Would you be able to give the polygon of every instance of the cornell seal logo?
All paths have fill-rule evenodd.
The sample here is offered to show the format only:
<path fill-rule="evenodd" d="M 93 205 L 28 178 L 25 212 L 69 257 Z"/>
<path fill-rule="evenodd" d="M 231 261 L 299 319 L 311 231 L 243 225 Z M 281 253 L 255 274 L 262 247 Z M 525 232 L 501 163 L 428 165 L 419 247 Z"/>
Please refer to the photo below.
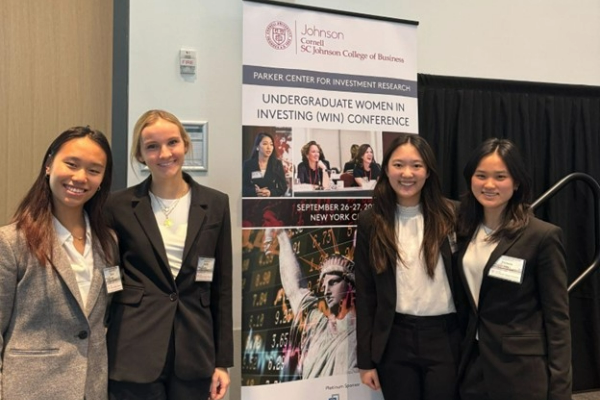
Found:
<path fill-rule="evenodd" d="M 289 47 L 292 41 L 292 32 L 290 28 L 284 23 L 280 21 L 274 21 L 268 25 L 265 31 L 265 36 L 267 41 L 269 45 L 275 49 L 279 50 L 283 50 Z"/>

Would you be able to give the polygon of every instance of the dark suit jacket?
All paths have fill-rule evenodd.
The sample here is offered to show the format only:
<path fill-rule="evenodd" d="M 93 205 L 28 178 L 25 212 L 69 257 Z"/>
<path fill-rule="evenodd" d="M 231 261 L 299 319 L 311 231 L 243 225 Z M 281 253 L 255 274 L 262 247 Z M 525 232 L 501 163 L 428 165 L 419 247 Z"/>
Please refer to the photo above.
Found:
<path fill-rule="evenodd" d="M 255 189 L 255 184 L 262 188 L 267 187 L 271 193 L 271 197 L 283 196 L 286 192 L 288 188 L 282 162 L 278 159 L 272 158 L 268 162 L 264 177 L 256 179 L 252 179 L 252 172 L 260 171 L 257 158 L 250 158 L 243 163 L 243 197 L 257 197 Z"/>
<path fill-rule="evenodd" d="M 119 241 L 121 267 L 123 271 L 124 290 L 114 295 L 108 332 L 109 376 L 112 380 L 142 383 L 148 383 L 157 379 L 164 367 L 172 332 L 176 351 L 175 376 L 185 380 L 210 377 L 216 367 L 229 367 L 233 365 L 232 322 L 232 248 L 229 203 L 227 195 L 194 182 L 189 175 L 183 174 L 191 189 L 191 203 L 182 266 L 176 280 L 172 276 L 160 232 L 153 213 L 149 196 L 151 177 L 138 185 L 113 194 L 108 201 L 106 213 Z M 198 257 L 210 257 L 216 259 L 212 282 L 195 282 Z"/>
<path fill-rule="evenodd" d="M 461 361 L 460 374 L 464 372 L 478 332 L 479 338 L 479 348 L 485 383 L 491 400 L 571 400 L 571 345 L 566 266 L 560 228 L 532 217 L 525 230 L 513 240 L 501 239 L 486 264 L 477 309 L 469 290 L 468 295 L 471 306 L 463 356 Z M 491 266 L 503 255 L 525 260 L 523 279 L 521 284 L 498 279 L 488 276 Z M 461 249 L 458 255 L 459 276 L 468 288 L 462 262 L 468 243 L 461 243 Z"/>
<path fill-rule="evenodd" d="M 358 369 L 373 369 L 381 360 L 389 338 L 395 315 L 396 301 L 396 290 L 395 265 L 389 266 L 383 273 L 377 274 L 371 266 L 369 259 L 373 214 L 371 208 L 359 214 L 356 245 L 354 256 L 356 276 L 356 294 L 358 358 Z M 457 310 L 461 305 L 457 303 L 461 297 L 456 295 L 457 289 L 456 275 L 453 270 L 452 253 L 449 241 L 447 238 L 442 245 L 441 251 L 446 272 Z"/>
<path fill-rule="evenodd" d="M 306 184 L 321 185 L 323 181 L 323 170 L 317 167 L 317 171 L 310 169 L 309 165 L 303 161 L 298 164 L 297 169 L 297 177 L 300 183 Z M 331 169 L 328 160 L 321 160 L 325 165 L 327 170 Z"/>
<path fill-rule="evenodd" d="M 362 163 L 356 165 L 353 170 L 353 174 L 354 178 L 363 178 L 365 177 L 370 179 L 368 180 L 377 180 L 381 173 L 381 166 L 377 163 L 373 162 L 370 166 L 370 172 L 368 173 L 366 172 Z"/>

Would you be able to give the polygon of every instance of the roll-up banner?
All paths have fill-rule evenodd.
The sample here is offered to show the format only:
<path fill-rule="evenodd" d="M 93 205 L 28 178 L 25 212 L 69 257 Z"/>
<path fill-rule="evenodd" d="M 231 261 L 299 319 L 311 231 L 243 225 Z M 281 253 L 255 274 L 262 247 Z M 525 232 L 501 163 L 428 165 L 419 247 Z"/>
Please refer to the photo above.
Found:
<path fill-rule="evenodd" d="M 379 163 L 386 146 L 399 132 L 418 133 L 416 42 L 417 34 L 415 22 L 263 1 L 243 1 L 242 171 L 243 175 L 242 220 L 242 399 L 247 400 L 284 399 L 361 400 L 382 398 L 381 394 L 361 384 L 357 367 L 354 265 L 353 260 L 356 221 L 359 213 L 371 206 L 371 193 L 382 167 Z"/>

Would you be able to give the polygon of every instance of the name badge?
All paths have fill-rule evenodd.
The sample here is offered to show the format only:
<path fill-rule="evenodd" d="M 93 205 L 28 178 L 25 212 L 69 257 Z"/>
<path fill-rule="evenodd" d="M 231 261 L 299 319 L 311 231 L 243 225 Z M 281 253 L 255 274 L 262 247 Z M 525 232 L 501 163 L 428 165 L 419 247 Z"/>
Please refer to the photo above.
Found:
<path fill-rule="evenodd" d="M 259 171 L 253 171 L 251 177 L 251 179 L 258 179 L 263 178 L 263 176 L 261 172 Z"/>
<path fill-rule="evenodd" d="M 215 259 L 206 257 L 199 257 L 198 262 L 196 273 L 196 279 L 195 277 L 196 282 L 212 282 L 215 263 Z"/>
<path fill-rule="evenodd" d="M 105 267 L 103 270 L 104 279 L 106 284 L 107 292 L 108 294 L 123 290 L 122 282 L 121 277 L 119 266 L 113 266 L 111 267 Z"/>
<path fill-rule="evenodd" d="M 501 256 L 491 268 L 489 272 L 488 276 L 516 283 L 522 283 L 523 276 L 525 264 L 525 260 L 513 257 L 507 256 Z"/>

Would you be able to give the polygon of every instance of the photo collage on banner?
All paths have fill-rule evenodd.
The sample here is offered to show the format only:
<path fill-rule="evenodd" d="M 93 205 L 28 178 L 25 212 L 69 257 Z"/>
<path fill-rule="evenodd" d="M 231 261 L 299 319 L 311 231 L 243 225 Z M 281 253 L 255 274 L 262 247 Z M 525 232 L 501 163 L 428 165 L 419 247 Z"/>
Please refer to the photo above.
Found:
<path fill-rule="evenodd" d="M 387 145 L 401 132 L 418 134 L 417 115 L 416 23 L 299 6 L 244 0 L 243 42 L 242 137 L 242 393 L 244 399 L 335 399 L 381 399 L 381 394 L 361 384 L 357 368 L 354 264 L 353 259 L 356 221 L 360 212 L 371 206 L 372 191 L 382 167 L 379 163 Z"/>

